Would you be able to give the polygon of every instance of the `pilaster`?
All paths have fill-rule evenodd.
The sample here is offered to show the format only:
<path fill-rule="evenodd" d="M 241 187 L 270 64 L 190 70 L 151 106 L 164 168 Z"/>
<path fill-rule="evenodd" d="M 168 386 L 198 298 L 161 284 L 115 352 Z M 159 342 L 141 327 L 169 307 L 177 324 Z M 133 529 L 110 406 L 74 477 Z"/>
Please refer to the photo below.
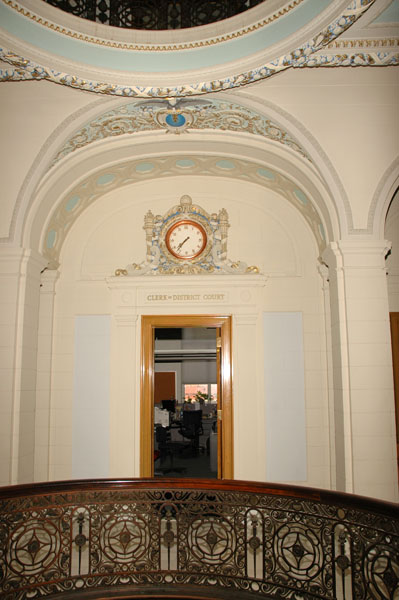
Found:
<path fill-rule="evenodd" d="M 52 363 L 53 329 L 55 289 L 59 274 L 57 270 L 46 270 L 41 274 L 39 317 L 38 326 L 37 369 L 36 394 L 35 433 L 34 481 L 45 481 L 49 479 L 49 462 L 50 428 L 51 388 L 51 369 Z"/>
<path fill-rule="evenodd" d="M 35 437 L 35 409 L 37 342 L 37 335 L 40 283 L 40 273 L 46 263 L 42 257 L 34 251 L 5 245 L 0 251 L 0 275 L 2 292 L 1 305 L 1 363 L 1 427 L 2 449 L 0 463 L 0 484 L 29 482 L 33 480 L 33 464 Z"/>
<path fill-rule="evenodd" d="M 236 315 L 233 320 L 234 342 L 234 396 L 236 400 L 234 404 L 234 421 L 240 425 L 234 428 L 235 470 L 235 478 L 246 480 L 264 480 L 266 469 L 266 458 L 264 434 L 265 408 L 262 393 L 263 387 L 260 378 L 263 372 L 262 357 L 263 338 L 262 340 L 263 327 L 259 311 Z"/>
<path fill-rule="evenodd" d="M 337 464 L 335 415 L 334 396 L 333 367 L 332 344 L 331 310 L 329 268 L 324 264 L 320 264 L 318 269 L 321 277 L 324 303 L 324 322 L 326 346 L 327 377 L 328 393 L 328 413 L 329 435 L 329 452 L 330 474 L 330 486 L 333 490 L 345 488 L 344 480 L 345 468 L 344 462 L 341 458 L 341 465 Z M 342 472 L 342 480 L 340 479 Z"/>
<path fill-rule="evenodd" d="M 140 363 L 140 355 L 137 340 L 137 313 L 129 303 L 130 296 L 129 292 L 125 292 L 125 304 L 121 307 L 117 299 L 113 293 L 113 311 L 111 325 L 111 353 L 110 424 L 110 452 L 109 475 L 113 477 L 139 476 L 139 450 L 137 441 L 139 437 L 139 403 L 137 402 L 140 392 L 136 365 Z"/>
<path fill-rule="evenodd" d="M 388 249 L 387 242 L 360 239 L 332 243 L 322 257 L 329 266 L 331 305 L 331 323 L 333 363 L 337 472 L 341 463 L 345 465 L 345 491 L 382 498 L 393 501 L 398 499 L 395 446 L 394 409 L 392 367 L 389 324 L 389 314 L 385 259 Z"/>

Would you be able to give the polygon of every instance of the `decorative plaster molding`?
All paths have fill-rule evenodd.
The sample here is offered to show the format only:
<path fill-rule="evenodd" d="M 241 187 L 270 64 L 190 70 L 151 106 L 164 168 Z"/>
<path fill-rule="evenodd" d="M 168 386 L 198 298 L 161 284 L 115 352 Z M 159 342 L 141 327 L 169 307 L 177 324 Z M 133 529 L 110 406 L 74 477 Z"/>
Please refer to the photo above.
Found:
<path fill-rule="evenodd" d="M 385 222 L 389 206 L 395 194 L 398 193 L 399 177 L 399 158 L 396 158 L 388 167 L 384 173 L 374 193 L 370 207 L 368 217 L 367 228 L 367 232 L 371 232 L 375 231 L 376 235 L 384 236 Z M 353 230 L 352 233 L 363 233 L 363 230 Z"/>
<path fill-rule="evenodd" d="M 354 237 L 344 240 L 339 240 L 332 242 L 326 246 L 322 254 L 323 263 L 327 265 L 329 269 L 335 269 L 342 272 L 347 271 L 355 271 L 359 273 L 366 273 L 373 268 L 379 270 L 386 271 L 386 257 L 392 245 L 389 241 L 382 239 L 377 240 L 366 234 L 361 237 Z"/>
<path fill-rule="evenodd" d="M 366 39 L 341 39 L 339 38 L 327 45 L 326 49 L 347 48 L 366 48 L 399 47 L 399 38 L 388 38 Z"/>
<path fill-rule="evenodd" d="M 311 162 L 311 158 L 294 138 L 276 122 L 261 114 L 236 103 L 218 101 L 192 100 L 178 100 L 175 105 L 162 100 L 127 104 L 108 111 L 81 127 L 75 134 L 66 141 L 63 147 L 54 158 L 52 165 L 71 153 L 94 142 L 111 137 L 151 130 L 161 130 L 167 133 L 181 134 L 190 130 L 206 130 L 237 131 L 260 136 L 279 143 L 293 150 Z"/>
<path fill-rule="evenodd" d="M 219 156 L 202 156 L 185 155 L 161 157 L 149 160 L 140 159 L 123 163 L 95 172 L 75 185 L 56 207 L 50 217 L 43 241 L 42 253 L 49 262 L 49 268 L 57 268 L 61 249 L 66 236 L 72 224 L 86 208 L 104 194 L 120 187 L 151 179 L 183 175 L 201 175 L 234 178 L 256 184 L 275 191 L 299 210 L 312 230 L 321 253 L 326 243 L 326 236 L 320 215 L 311 200 L 292 180 L 276 171 L 271 171 L 255 161 L 236 159 L 224 159 Z"/>
<path fill-rule="evenodd" d="M 114 98 L 104 98 L 98 97 L 90 103 L 79 109 L 65 119 L 51 134 L 40 149 L 33 162 L 20 188 L 15 204 L 11 220 L 9 233 L 8 237 L 0 237 L 0 244 L 6 244 L 13 241 L 19 233 L 17 224 L 18 214 L 22 207 L 27 208 L 24 204 L 24 199 L 29 192 L 38 182 L 49 169 L 49 162 L 45 160 L 47 155 L 52 156 L 52 147 L 67 127 L 95 107 L 101 102 L 115 102 Z"/>
<path fill-rule="evenodd" d="M 388 52 L 354 52 L 342 54 L 316 54 L 298 61 L 290 66 L 294 68 L 325 67 L 351 67 L 370 66 L 374 67 L 379 66 L 394 66 L 399 65 L 399 52 L 390 51 Z"/>
<path fill-rule="evenodd" d="M 124 319 L 138 313 L 153 314 L 154 307 L 172 307 L 172 311 L 178 307 L 179 312 L 184 307 L 189 307 L 191 315 L 200 310 L 205 305 L 210 307 L 217 306 L 226 309 L 234 307 L 235 318 L 243 317 L 243 323 L 247 320 L 250 324 L 256 315 L 253 311 L 261 300 L 261 294 L 268 280 L 268 276 L 261 274 L 226 274 L 221 278 L 216 278 L 212 275 L 203 275 L 200 279 L 193 275 L 186 275 L 184 279 L 165 274 L 152 278 L 141 276 L 131 278 L 112 276 L 105 279 L 109 289 L 113 292 L 114 296 L 113 304 L 116 309 L 114 314 L 121 317 L 122 325 Z M 247 300 L 243 302 L 242 298 L 243 292 L 248 294 Z M 128 305 L 123 299 L 129 297 Z M 246 312 L 251 309 L 251 313 Z"/>
<path fill-rule="evenodd" d="M 338 233 L 339 229 L 344 232 L 353 228 L 353 220 L 351 208 L 348 197 L 342 182 L 332 162 L 319 142 L 302 123 L 289 113 L 282 108 L 264 99 L 258 99 L 254 103 L 254 98 L 248 90 L 240 89 L 233 94 L 235 98 L 243 99 L 246 103 L 247 107 L 260 113 L 267 113 L 272 115 L 279 123 L 281 127 L 292 132 L 293 138 L 296 140 L 309 156 L 312 163 L 318 172 L 334 200 L 335 209 L 340 220 L 335 223 L 336 229 L 336 235 L 330 235 L 331 239 L 340 236 Z M 334 223 L 335 217 L 335 212 L 333 206 L 330 206 L 328 210 L 328 219 Z"/>
<path fill-rule="evenodd" d="M 251 326 L 258 326 L 259 316 L 256 312 L 251 314 L 242 314 L 234 315 L 234 322 L 236 326 L 242 326 L 246 327 Z"/>
<path fill-rule="evenodd" d="M 146 259 L 139 264 L 135 263 L 127 265 L 125 269 L 118 268 L 115 272 L 115 276 L 168 275 L 198 275 L 221 274 L 259 274 L 259 269 L 255 266 L 248 266 L 244 261 L 233 261 L 227 258 L 227 242 L 229 225 L 228 214 L 226 210 L 222 209 L 217 213 L 210 214 L 197 204 L 193 204 L 191 196 L 183 195 L 180 199 L 180 203 L 170 208 L 164 216 L 154 215 L 150 209 L 144 217 L 144 223 L 146 250 Z M 198 224 L 204 235 L 203 246 L 197 254 L 188 258 L 184 257 L 187 242 L 194 231 L 192 225 Z M 173 254 L 168 242 L 168 234 L 179 225 L 184 232 L 185 239 L 177 246 L 177 251 L 184 247 L 179 255 Z"/>
<path fill-rule="evenodd" d="M 75 39 L 93 44 L 124 50 L 153 52 L 174 51 L 190 49 L 213 45 L 241 37 L 264 27 L 287 15 L 291 10 L 295 8 L 305 0 L 293 0 L 279 10 L 273 13 L 266 18 L 258 21 L 249 26 L 243 27 L 235 31 L 203 40 L 196 40 L 177 43 L 164 44 L 150 43 L 141 43 L 141 44 L 112 40 L 85 34 L 77 31 L 70 28 L 61 26 L 33 12 L 14 0 L 1 0 L 8 6 L 25 17 L 55 32 Z"/>
<path fill-rule="evenodd" d="M 373 4 L 376 0 L 352 0 L 349 6 L 329 25 L 307 42 L 289 52 L 261 66 L 242 73 L 232 75 L 212 81 L 204 81 L 169 87 L 120 85 L 115 83 L 94 81 L 83 79 L 72 74 L 62 73 L 24 58 L 8 50 L 0 49 L 0 59 L 12 65 L 12 69 L 0 70 L 0 81 L 38 80 L 45 79 L 62 85 L 96 93 L 136 98 L 162 98 L 192 96 L 241 87 L 267 78 L 290 67 L 319 66 L 385 66 L 399 63 L 399 56 L 392 53 L 361 54 L 357 53 L 352 56 L 341 55 L 334 59 L 323 57 L 312 59 L 312 55 L 325 47 L 355 23 L 369 7 Z"/>
<path fill-rule="evenodd" d="M 50 270 L 46 268 L 41 271 L 40 295 L 48 295 L 52 296 L 55 295 L 55 285 L 61 273 L 57 270 Z"/>
<path fill-rule="evenodd" d="M 331 197 L 336 201 L 341 200 L 343 207 L 337 209 L 341 217 L 341 231 L 345 232 L 347 228 L 345 224 L 345 214 L 350 230 L 352 226 L 351 210 L 346 193 L 337 173 L 328 157 L 316 138 L 296 119 L 289 113 L 280 107 L 264 99 L 254 99 L 249 90 L 243 89 L 229 93 L 223 95 L 227 102 L 241 106 L 264 119 L 266 115 L 271 115 L 271 122 L 278 123 L 281 130 L 294 133 L 290 137 L 298 143 L 308 156 L 331 192 Z M 66 117 L 50 135 L 41 148 L 23 182 L 17 197 L 12 217 L 9 236 L 0 238 L 0 247 L 15 240 L 19 243 L 22 232 L 23 220 L 17 218 L 19 214 L 26 213 L 32 205 L 33 197 L 32 192 L 50 168 L 52 160 L 61 146 L 56 142 L 60 139 L 68 140 L 73 137 L 76 131 L 73 126 L 76 122 L 85 123 L 84 115 L 93 115 L 92 119 L 97 120 L 98 116 L 112 111 L 104 111 L 104 107 L 110 106 L 118 109 L 122 106 L 131 104 L 129 99 L 121 99 L 110 96 L 93 96 L 92 102 L 80 108 Z M 339 226 L 335 219 L 334 205 L 330 205 L 323 215 L 326 225 L 332 220 L 332 229 L 328 229 L 328 236 L 331 240 L 339 234 L 333 234 L 333 230 L 337 232 Z"/>

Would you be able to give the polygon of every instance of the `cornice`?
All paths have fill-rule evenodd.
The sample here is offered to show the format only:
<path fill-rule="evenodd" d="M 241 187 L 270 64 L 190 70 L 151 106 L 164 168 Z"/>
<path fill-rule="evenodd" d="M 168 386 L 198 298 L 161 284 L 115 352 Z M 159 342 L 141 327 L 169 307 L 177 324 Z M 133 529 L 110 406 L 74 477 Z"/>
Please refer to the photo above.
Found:
<path fill-rule="evenodd" d="M 327 45 L 327 49 L 347 48 L 351 49 L 356 48 L 394 48 L 399 47 L 399 37 L 395 38 L 378 38 L 368 39 L 370 38 L 362 39 L 337 39 Z"/>
<path fill-rule="evenodd" d="M 192 96 L 241 87 L 267 78 L 288 68 L 320 66 L 361 66 L 393 65 L 399 63 L 399 54 L 392 51 L 382 53 L 376 52 L 372 54 L 355 52 L 352 57 L 337 55 L 336 59 L 314 56 L 351 27 L 376 0 L 353 0 L 345 10 L 340 9 L 340 14 L 329 24 L 321 24 L 320 19 L 316 21 L 321 27 L 315 35 L 314 27 L 312 37 L 289 52 L 249 70 L 234 73 L 234 69 L 247 68 L 251 61 L 247 57 L 242 60 L 195 71 L 186 72 L 183 79 L 182 73 L 174 72 L 168 74 L 160 73 L 145 73 L 111 72 L 104 69 L 86 69 L 85 78 L 73 73 L 59 71 L 24 57 L 13 50 L 1 49 L 0 58 L 13 68 L 0 70 L 0 81 L 39 80 L 43 79 L 73 88 L 103 94 L 134 98 L 159 98 Z M 201 79 L 212 72 L 218 78 L 213 80 Z M 95 73 L 104 79 L 94 80 L 90 78 L 90 73 Z M 261 59 L 260 53 L 255 53 L 252 63 Z M 131 85 L 132 77 L 142 83 L 138 85 Z M 225 73 L 230 71 L 230 75 L 220 77 L 221 72 Z M 189 76 L 196 80 L 186 83 Z M 85 66 L 75 64 L 77 70 Z M 292 43 L 299 40 L 293 36 Z M 16 0 L 2 0 L 10 3 Z M 282 46 L 277 44 L 276 51 L 278 47 L 282 50 Z M 328 13 L 332 17 L 332 8 Z M 338 3 L 333 5 L 336 9 Z M 307 28 L 309 35 L 311 30 Z"/>

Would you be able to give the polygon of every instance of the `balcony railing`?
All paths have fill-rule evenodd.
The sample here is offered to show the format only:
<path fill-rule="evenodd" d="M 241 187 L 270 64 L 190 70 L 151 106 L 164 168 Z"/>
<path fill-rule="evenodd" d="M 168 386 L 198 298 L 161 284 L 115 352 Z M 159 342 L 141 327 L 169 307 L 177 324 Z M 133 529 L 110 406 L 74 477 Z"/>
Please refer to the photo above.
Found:
<path fill-rule="evenodd" d="M 219 21 L 243 12 L 265 0 L 44 0 L 48 3 L 64 11 L 79 17 L 104 24 L 123 28 L 151 30 L 170 30 L 194 27 L 208 24 Z"/>
<path fill-rule="evenodd" d="M 77 481 L 15 486 L 0 489 L 0 597 L 7 600 L 50 597 L 59 599 L 76 598 L 225 598 L 234 599 L 267 598 L 301 600 L 329 599 L 352 600 L 397 600 L 399 596 L 399 508 L 395 505 L 355 496 L 314 489 L 232 481 L 184 480 L 122 480 Z"/>

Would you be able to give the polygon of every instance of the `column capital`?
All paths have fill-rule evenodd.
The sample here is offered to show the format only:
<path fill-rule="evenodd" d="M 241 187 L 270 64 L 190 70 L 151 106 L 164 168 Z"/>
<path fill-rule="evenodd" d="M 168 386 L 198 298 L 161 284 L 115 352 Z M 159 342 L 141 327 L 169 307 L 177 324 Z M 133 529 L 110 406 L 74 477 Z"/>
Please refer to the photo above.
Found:
<path fill-rule="evenodd" d="M 256 325 L 259 316 L 258 313 L 252 313 L 248 314 L 238 314 L 234 315 L 234 322 L 235 322 L 237 326 L 241 326 Z"/>
<path fill-rule="evenodd" d="M 39 272 L 48 265 L 47 259 L 43 258 L 41 254 L 34 250 L 7 244 L 4 245 L 0 245 L 0 274 L 13 275 L 20 274 L 28 265 L 34 267 Z"/>
<path fill-rule="evenodd" d="M 128 314 L 114 314 L 114 320 L 118 327 L 135 327 L 137 323 L 138 319 L 138 314 L 136 313 L 130 313 Z"/>
<path fill-rule="evenodd" d="M 391 243 L 386 240 L 376 240 L 362 237 L 349 240 L 340 240 L 331 242 L 324 251 L 322 255 L 323 262 L 329 267 L 346 268 L 380 268 L 386 270 L 385 258 L 391 247 Z"/>

